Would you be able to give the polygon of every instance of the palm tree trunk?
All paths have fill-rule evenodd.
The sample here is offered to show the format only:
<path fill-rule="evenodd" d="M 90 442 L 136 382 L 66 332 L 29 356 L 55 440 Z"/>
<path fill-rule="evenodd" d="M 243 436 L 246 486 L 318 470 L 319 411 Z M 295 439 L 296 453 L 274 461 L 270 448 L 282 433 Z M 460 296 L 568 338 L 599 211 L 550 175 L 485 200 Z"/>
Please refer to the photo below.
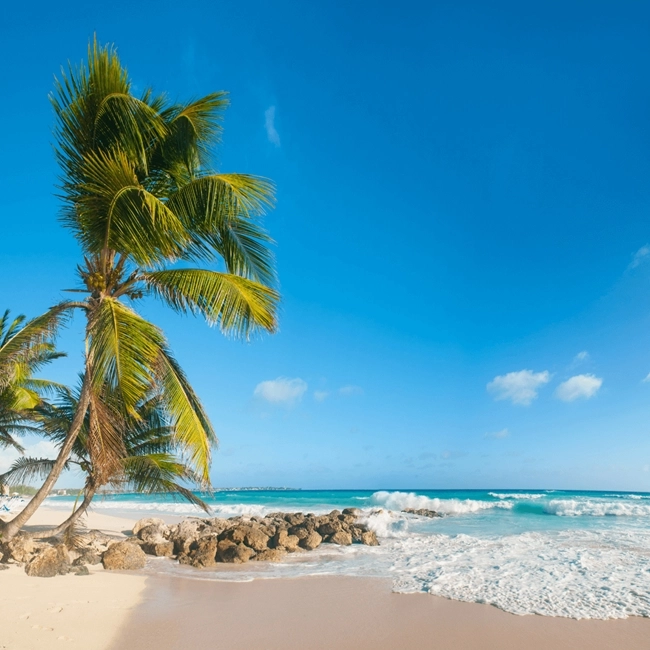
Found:
<path fill-rule="evenodd" d="M 67 435 L 63 445 L 49 475 L 38 491 L 20 513 L 10 521 L 3 523 L 0 527 L 0 535 L 4 542 L 15 536 L 36 511 L 48 495 L 58 479 L 72 450 L 74 443 L 83 424 L 85 416 L 89 406 L 91 392 L 89 373 L 85 373 L 83 383 L 77 408 Z"/>
<path fill-rule="evenodd" d="M 58 535 L 74 524 L 87 510 L 91 503 L 96 491 L 95 487 L 90 487 L 85 493 L 82 503 L 67 519 L 58 526 L 54 528 L 38 532 L 31 535 L 34 539 L 41 539 Z"/>

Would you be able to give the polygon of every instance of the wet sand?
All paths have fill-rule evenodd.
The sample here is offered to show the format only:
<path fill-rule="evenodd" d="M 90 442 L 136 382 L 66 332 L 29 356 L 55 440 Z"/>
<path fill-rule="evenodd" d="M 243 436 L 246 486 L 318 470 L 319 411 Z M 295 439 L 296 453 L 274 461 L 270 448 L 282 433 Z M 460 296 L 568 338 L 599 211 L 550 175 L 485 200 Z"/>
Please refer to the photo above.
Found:
<path fill-rule="evenodd" d="M 249 582 L 221 582 L 173 577 L 154 576 L 149 578 L 140 602 L 115 638 L 110 650 L 184 650 L 188 648 L 227 648 L 231 650 L 371 650 L 419 649 L 454 650 L 570 650 L 647 650 L 650 646 L 650 619 L 637 618 L 604 621 L 513 615 L 487 605 L 454 601 L 426 594 L 392 594 L 388 580 L 328 576 L 288 579 L 266 579 Z"/>

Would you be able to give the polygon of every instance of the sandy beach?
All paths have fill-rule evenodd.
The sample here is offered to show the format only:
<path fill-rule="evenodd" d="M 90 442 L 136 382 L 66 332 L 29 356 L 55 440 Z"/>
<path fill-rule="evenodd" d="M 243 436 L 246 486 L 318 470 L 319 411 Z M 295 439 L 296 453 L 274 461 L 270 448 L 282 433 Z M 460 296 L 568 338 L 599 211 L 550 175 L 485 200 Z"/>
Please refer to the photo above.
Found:
<path fill-rule="evenodd" d="M 34 578 L 26 576 L 23 567 L 15 566 L 0 572 L 0 648 L 14 650 L 43 650 L 60 647 L 72 650 L 102 650 L 108 647 L 142 597 L 147 582 L 143 575 L 110 573 L 99 566 L 89 566 L 90 576 L 69 575 L 52 578 Z M 133 521 L 92 512 L 88 521 L 89 526 L 117 535 L 130 528 Z M 29 530 L 61 522 L 62 510 L 42 507 L 30 523 Z"/>
<path fill-rule="evenodd" d="M 191 647 L 215 647 L 215 639 L 232 650 L 257 648 L 286 650 L 310 648 L 365 649 L 389 650 L 400 647 L 466 650 L 562 648 L 600 650 L 619 648 L 646 649 L 650 632 L 650 619 L 638 618 L 608 621 L 513 615 L 488 605 L 458 602 L 424 594 L 392 594 L 389 580 L 329 576 L 288 579 L 263 579 L 250 582 L 220 582 L 200 579 L 131 573 L 113 573 L 91 566 L 91 576 L 61 576 L 49 579 L 28 577 L 20 566 L 0 572 L 0 648 L 15 650 L 42 650 L 59 647 L 98 650 L 179 650 Z M 87 525 L 121 535 L 133 525 L 133 520 L 93 512 Z M 62 511 L 42 507 L 32 525 L 36 527 L 58 521 Z"/>

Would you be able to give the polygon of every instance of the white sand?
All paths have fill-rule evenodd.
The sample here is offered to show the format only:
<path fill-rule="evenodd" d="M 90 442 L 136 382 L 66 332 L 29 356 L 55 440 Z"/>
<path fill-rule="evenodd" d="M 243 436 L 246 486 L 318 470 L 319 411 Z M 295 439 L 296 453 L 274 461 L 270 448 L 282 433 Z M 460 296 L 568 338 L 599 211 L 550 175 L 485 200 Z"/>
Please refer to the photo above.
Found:
<path fill-rule="evenodd" d="M 74 650 L 103 650 L 109 647 L 123 624 L 140 600 L 145 587 L 146 577 L 139 575 L 104 571 L 101 565 L 89 568 L 91 576 L 68 575 L 51 578 L 35 578 L 26 576 L 23 567 L 13 566 L 8 570 L 0 571 L 0 649 L 21 650 L 49 650 L 59 648 Z M 121 531 L 131 528 L 133 521 L 92 513 L 87 520 L 88 527 L 112 531 Z M 57 524 L 68 514 L 60 509 L 41 508 L 30 523 L 36 526 Z"/>

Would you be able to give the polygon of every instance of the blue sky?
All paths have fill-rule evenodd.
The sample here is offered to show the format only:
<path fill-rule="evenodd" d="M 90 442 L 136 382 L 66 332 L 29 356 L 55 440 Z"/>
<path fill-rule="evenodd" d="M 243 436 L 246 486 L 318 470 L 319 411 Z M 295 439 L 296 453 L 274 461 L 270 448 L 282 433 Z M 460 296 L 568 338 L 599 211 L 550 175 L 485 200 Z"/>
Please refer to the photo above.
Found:
<path fill-rule="evenodd" d="M 650 490 L 650 382 L 642 382 L 650 371 L 650 11 L 644 3 L 552 2 L 336 3 L 242 2 L 130 3 L 13 3 L 3 11 L 0 50 L 4 64 L 0 116 L 3 126 L 0 267 L 1 306 L 32 316 L 58 300 L 74 282 L 79 250 L 57 220 L 56 168 L 51 150 L 53 117 L 47 99 L 54 75 L 67 60 L 81 61 L 91 34 L 116 44 L 139 89 L 149 85 L 182 99 L 225 88 L 232 97 L 217 167 L 269 176 L 278 184 L 278 205 L 266 222 L 275 240 L 283 298 L 280 334 L 245 344 L 227 340 L 201 322 L 176 316 L 146 302 L 142 311 L 165 328 L 177 354 L 205 402 L 222 440 L 212 468 L 215 486 L 282 485 L 331 488 L 518 487 Z M 50 369 L 51 377 L 72 382 L 80 366 L 81 323 L 73 323 L 59 343 L 71 356 Z"/>

